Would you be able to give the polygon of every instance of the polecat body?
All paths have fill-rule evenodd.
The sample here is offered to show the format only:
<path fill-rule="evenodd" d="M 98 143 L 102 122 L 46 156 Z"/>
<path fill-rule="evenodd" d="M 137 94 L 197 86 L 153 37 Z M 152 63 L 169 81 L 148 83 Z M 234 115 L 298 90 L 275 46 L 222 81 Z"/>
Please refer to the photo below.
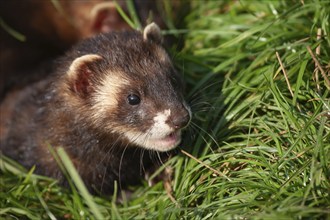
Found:
<path fill-rule="evenodd" d="M 63 58 L 59 60 L 57 70 L 47 78 L 9 97 L 1 105 L 1 151 L 6 155 L 15 159 L 27 167 L 35 165 L 37 173 L 54 177 L 65 183 L 65 179 L 56 162 L 48 149 L 48 145 L 55 147 L 62 146 L 67 152 L 82 178 L 90 189 L 104 193 L 112 193 L 115 179 L 123 187 L 140 182 L 141 178 L 147 173 L 154 170 L 161 163 L 160 158 L 167 158 L 167 152 L 175 148 L 181 140 L 181 131 L 190 121 L 190 111 L 183 98 L 181 76 L 176 72 L 167 54 L 160 45 L 161 37 L 157 25 L 151 24 L 144 30 L 143 34 L 134 31 L 102 35 L 83 41 L 75 47 Z"/>

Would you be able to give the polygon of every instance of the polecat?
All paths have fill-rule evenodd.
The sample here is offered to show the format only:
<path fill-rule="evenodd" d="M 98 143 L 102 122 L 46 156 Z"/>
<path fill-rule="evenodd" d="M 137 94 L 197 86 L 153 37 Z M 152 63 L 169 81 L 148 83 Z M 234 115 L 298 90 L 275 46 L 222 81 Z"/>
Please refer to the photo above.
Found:
<path fill-rule="evenodd" d="M 183 98 L 181 77 L 174 68 L 169 57 L 161 45 L 162 37 L 158 26 L 153 23 L 146 27 L 142 33 L 135 31 L 104 34 L 82 41 L 57 62 L 57 67 L 55 73 L 41 81 L 7 97 L 1 107 L 1 151 L 6 155 L 18 161 L 28 168 L 36 165 L 37 173 L 57 178 L 62 182 L 66 181 L 56 162 L 48 149 L 47 145 L 64 147 L 82 178 L 92 192 L 112 193 L 114 181 L 118 181 L 122 187 L 139 183 L 145 174 L 154 170 L 162 163 L 161 159 L 166 159 L 168 151 L 173 150 L 181 141 L 181 131 L 189 123 L 191 116 L 189 108 Z"/>

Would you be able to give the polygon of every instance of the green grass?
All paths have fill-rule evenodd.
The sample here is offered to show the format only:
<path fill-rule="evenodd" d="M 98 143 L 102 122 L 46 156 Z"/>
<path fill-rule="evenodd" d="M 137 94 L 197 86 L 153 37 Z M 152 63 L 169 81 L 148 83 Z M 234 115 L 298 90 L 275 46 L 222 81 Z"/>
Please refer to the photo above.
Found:
<path fill-rule="evenodd" d="M 318 80 L 315 80 L 315 63 L 307 48 L 311 48 L 327 77 L 330 78 L 330 2 L 325 0 L 259 1 L 248 0 L 236 1 L 208 1 L 191 1 L 191 10 L 183 19 L 185 24 L 181 29 L 168 31 L 163 33 L 179 35 L 184 39 L 184 47 L 179 51 L 171 50 L 177 67 L 184 75 L 187 83 L 187 91 L 194 114 L 194 120 L 186 134 L 186 141 L 179 147 L 184 151 L 167 163 L 175 168 L 172 185 L 175 202 L 170 199 L 161 183 L 149 188 L 146 184 L 136 189 L 132 198 L 120 204 L 112 197 L 90 197 L 79 184 L 79 178 L 72 180 L 78 188 L 66 189 L 60 188 L 54 180 L 32 174 L 33 170 L 26 172 L 15 163 L 5 158 L 1 158 L 0 203 L 0 216 L 6 219 L 13 219 L 25 217 L 32 219 L 53 219 L 57 218 L 78 219 L 98 219 L 101 215 L 106 219 L 306 219 L 330 219 L 330 97 L 325 78 L 318 69 Z M 277 52 L 288 77 L 289 87 L 276 53 Z M 318 28 L 322 31 L 322 38 L 317 37 Z M 316 47 L 320 47 L 320 54 L 316 53 Z"/>

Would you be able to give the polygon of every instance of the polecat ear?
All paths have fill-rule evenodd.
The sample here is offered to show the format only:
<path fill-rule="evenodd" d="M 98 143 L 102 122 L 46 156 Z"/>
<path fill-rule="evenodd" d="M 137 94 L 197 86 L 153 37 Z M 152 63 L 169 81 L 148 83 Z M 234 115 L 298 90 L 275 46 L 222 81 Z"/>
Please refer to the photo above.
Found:
<path fill-rule="evenodd" d="M 92 8 L 91 13 L 91 29 L 92 33 L 107 33 L 113 31 L 115 31 L 131 29 L 129 26 L 122 17 L 117 10 L 114 2 L 102 2 L 97 4 Z"/>
<path fill-rule="evenodd" d="M 68 71 L 67 74 L 69 82 L 69 87 L 71 91 L 72 91 L 81 97 L 86 97 L 94 90 L 93 83 L 91 79 L 93 72 L 94 72 L 92 68 L 91 69 L 92 64 L 99 60 L 103 59 L 102 58 L 101 56 L 94 54 L 88 54 L 75 59 L 70 66 Z"/>
<path fill-rule="evenodd" d="M 158 25 L 153 22 L 153 23 L 150 24 L 146 26 L 143 32 L 143 39 L 146 41 L 152 41 L 158 44 L 162 44 L 163 40 L 163 39 L 160 28 L 159 29 Z"/>

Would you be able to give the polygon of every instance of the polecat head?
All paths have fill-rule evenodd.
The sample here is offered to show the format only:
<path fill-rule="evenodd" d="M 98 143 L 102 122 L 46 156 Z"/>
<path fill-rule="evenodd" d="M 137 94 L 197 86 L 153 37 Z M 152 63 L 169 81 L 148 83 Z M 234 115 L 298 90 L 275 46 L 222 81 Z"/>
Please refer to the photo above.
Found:
<path fill-rule="evenodd" d="M 158 26 L 153 23 L 145 28 L 143 33 L 137 32 L 129 32 L 101 35 L 83 42 L 79 45 L 68 55 L 72 57 L 64 78 L 66 101 L 73 105 L 92 126 L 101 132 L 118 135 L 119 139 L 143 148 L 160 151 L 168 151 L 177 146 L 181 140 L 181 130 L 188 125 L 191 117 L 190 110 L 183 98 L 181 77 L 174 68 L 165 50 L 161 47 L 162 37 Z"/>

